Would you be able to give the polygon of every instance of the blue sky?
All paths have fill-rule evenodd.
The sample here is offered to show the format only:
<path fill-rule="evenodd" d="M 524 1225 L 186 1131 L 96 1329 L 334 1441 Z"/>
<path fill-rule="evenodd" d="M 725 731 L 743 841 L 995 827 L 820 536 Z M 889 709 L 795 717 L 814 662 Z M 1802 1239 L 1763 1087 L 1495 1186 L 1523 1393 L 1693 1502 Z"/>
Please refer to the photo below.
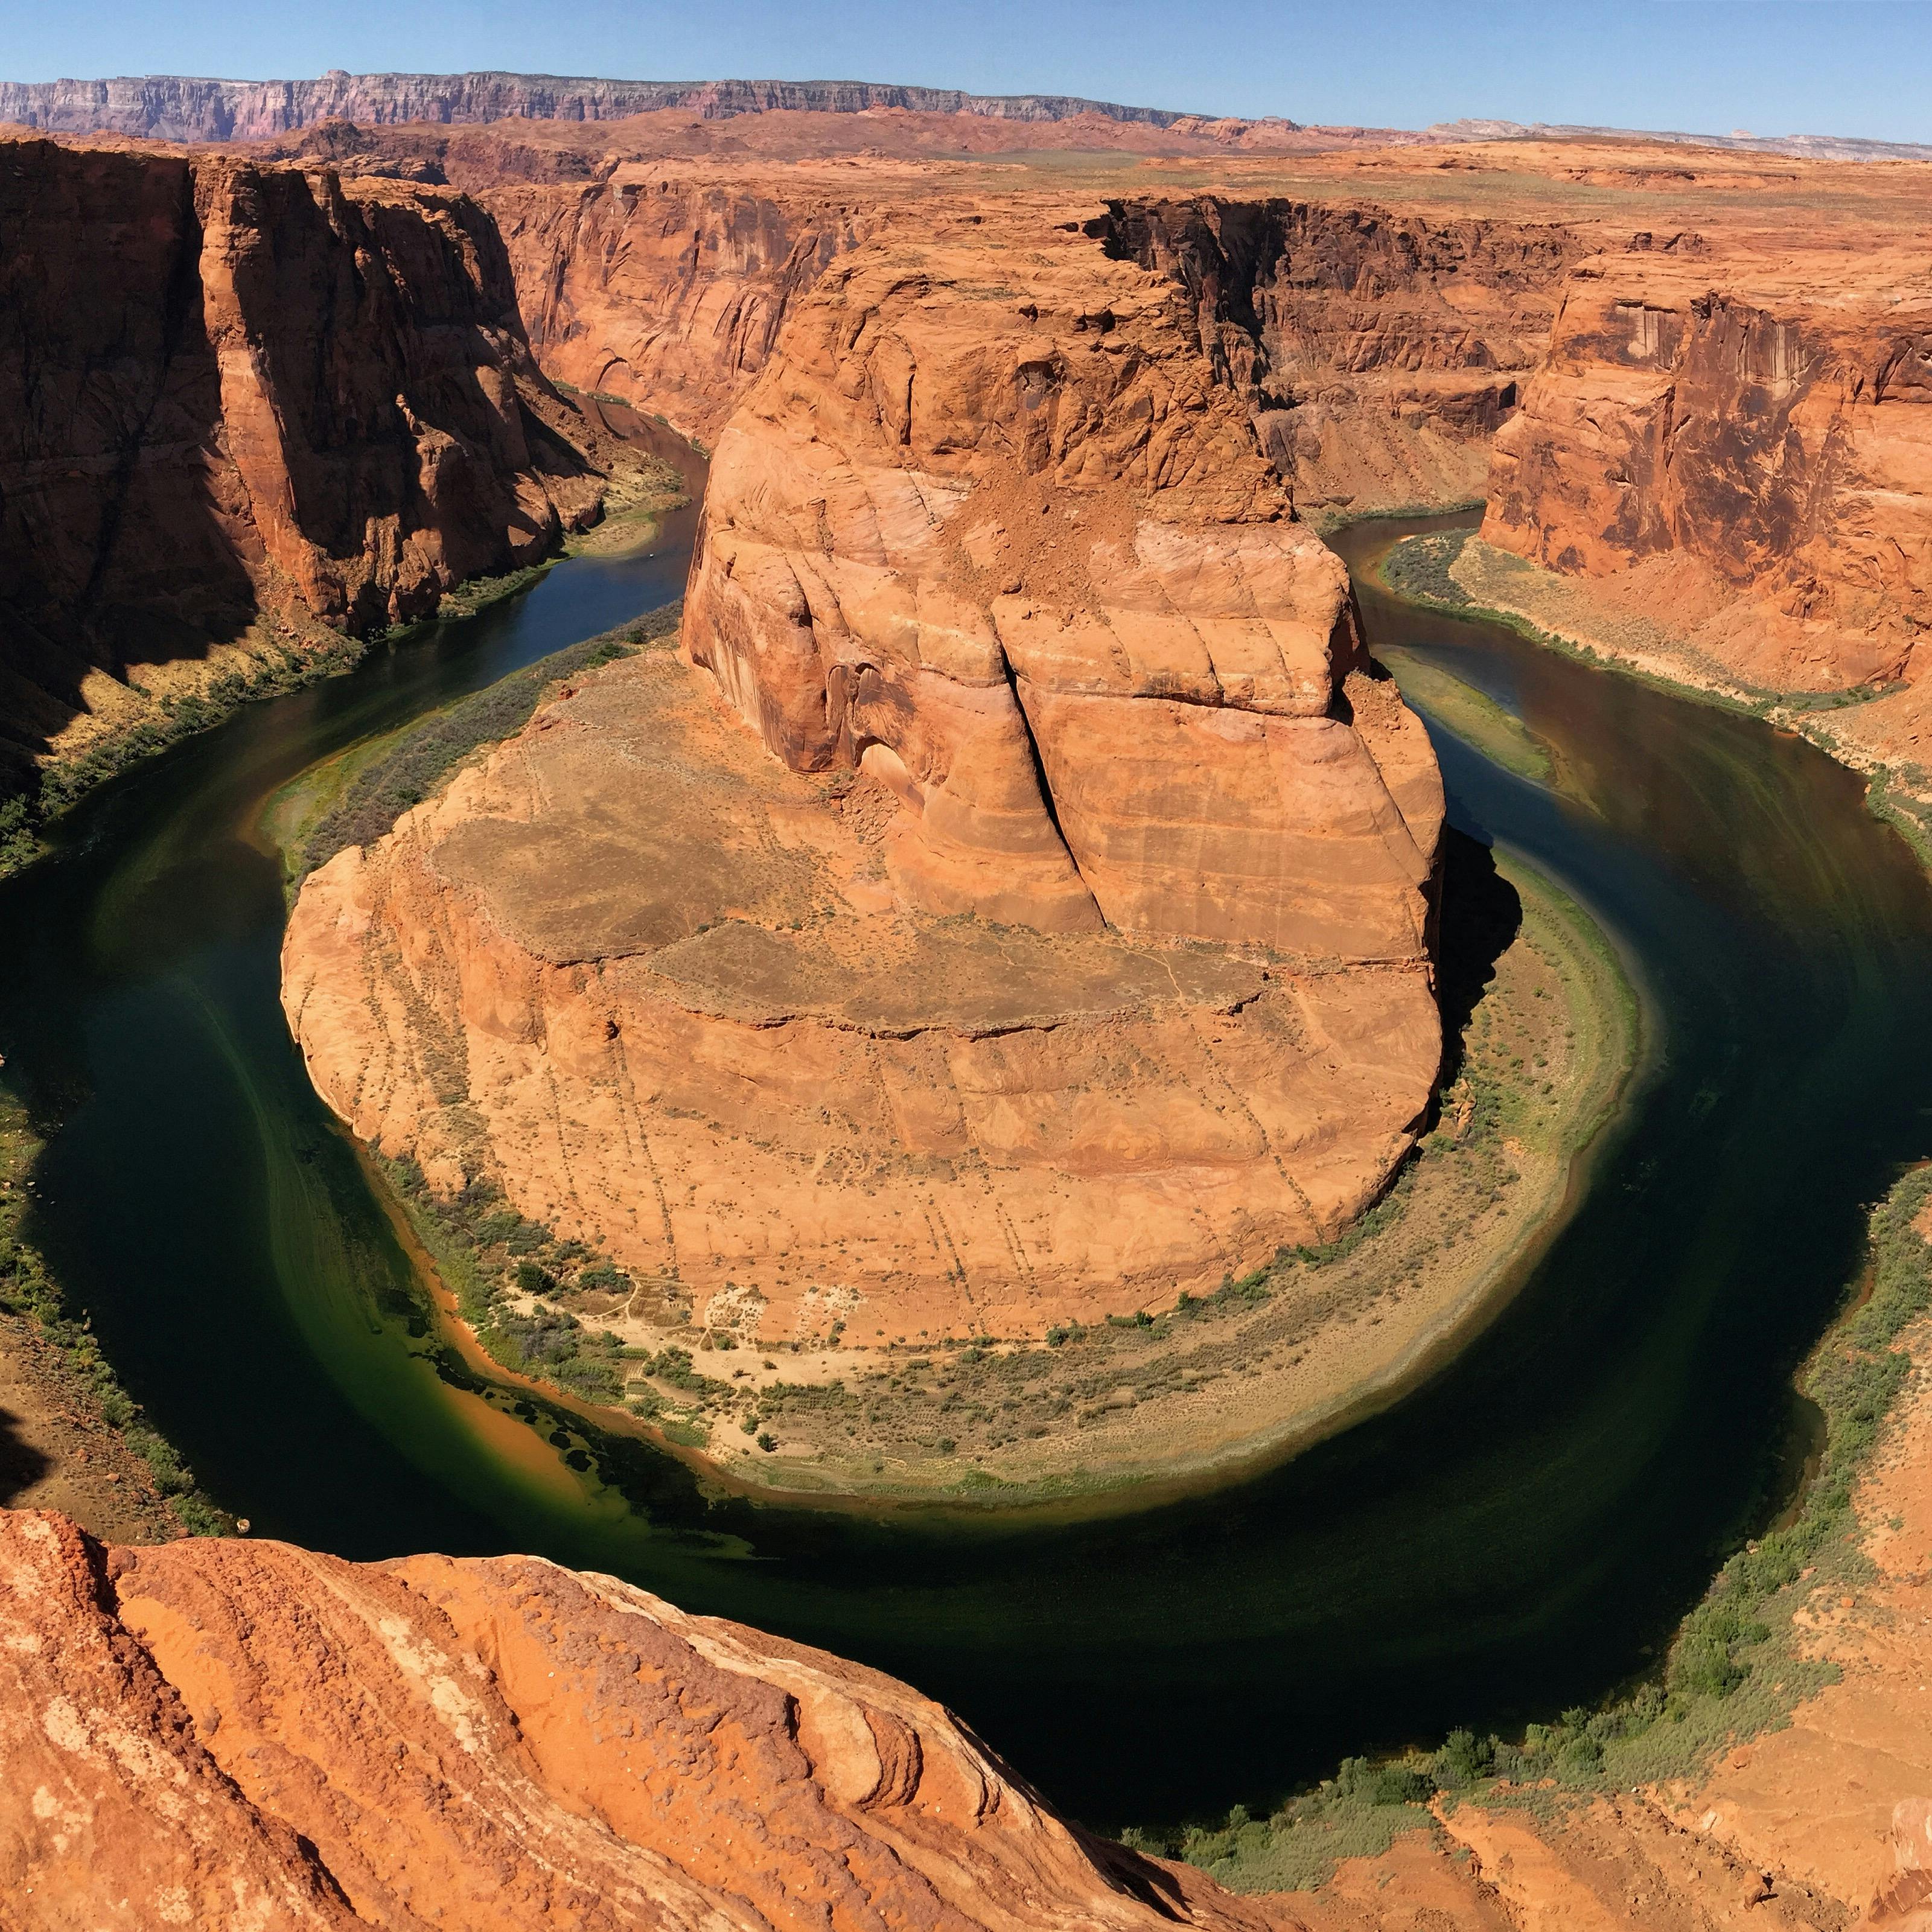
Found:
<path fill-rule="evenodd" d="M 1817 132 L 1932 142 L 1932 5 L 1918 0 L 1618 0 L 1618 4 L 1287 4 L 1280 0 L 310 0 L 298 4 L 208 0 L 74 0 L 62 6 L 0 0 L 0 79 L 163 72 L 266 76 L 314 75 L 330 68 L 442 71 L 478 67 L 646 78 L 852 77 L 954 86 L 982 92 L 1058 92 L 1210 112 L 1410 127 L 1463 116 L 1757 133 Z"/>

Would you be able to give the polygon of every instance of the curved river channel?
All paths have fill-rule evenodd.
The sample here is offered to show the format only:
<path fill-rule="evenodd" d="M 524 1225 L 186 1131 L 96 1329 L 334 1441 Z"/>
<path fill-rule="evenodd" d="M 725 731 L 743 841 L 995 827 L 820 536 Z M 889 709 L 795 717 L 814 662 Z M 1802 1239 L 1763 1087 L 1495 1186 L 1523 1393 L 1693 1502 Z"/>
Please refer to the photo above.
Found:
<path fill-rule="evenodd" d="M 1348 1754 L 1550 1716 L 1638 1672 L 1735 1539 L 1776 1509 L 1801 1462 L 1804 1426 L 1788 1378 L 1858 1268 L 1864 1207 L 1932 1142 L 1932 892 L 1903 842 L 1864 811 L 1859 782 L 1801 742 L 1532 646 L 1504 630 L 1401 608 L 1364 586 L 1369 632 L 1478 686 L 1555 748 L 1564 794 L 1516 778 L 1434 725 L 1459 827 L 1523 854 L 1597 912 L 1643 984 L 1654 1052 L 1574 1216 L 1514 1300 L 1446 1369 L 1383 1413 L 1273 1472 L 1140 1513 L 1029 1526 L 940 1515 L 872 1519 L 707 1499 L 683 1468 L 638 1442 L 596 1438 L 568 1416 L 485 1402 L 435 1340 L 418 1282 L 352 1151 L 314 1096 L 278 1005 L 280 876 L 259 823 L 268 795 L 313 762 L 678 594 L 695 518 L 684 512 L 649 555 L 566 562 L 519 598 L 373 653 L 353 674 L 254 707 L 95 794 L 59 825 L 58 856 L 0 888 L 0 1054 L 47 1140 L 30 1226 L 134 1392 L 218 1498 L 265 1533 L 363 1559 L 433 1547 L 466 1554 L 528 1549 L 866 1660 L 940 1696 L 1060 1803 L 1102 1828 L 1256 1810 Z M 1364 524 L 1338 540 L 1358 569 L 1398 535 L 1435 524 Z"/>

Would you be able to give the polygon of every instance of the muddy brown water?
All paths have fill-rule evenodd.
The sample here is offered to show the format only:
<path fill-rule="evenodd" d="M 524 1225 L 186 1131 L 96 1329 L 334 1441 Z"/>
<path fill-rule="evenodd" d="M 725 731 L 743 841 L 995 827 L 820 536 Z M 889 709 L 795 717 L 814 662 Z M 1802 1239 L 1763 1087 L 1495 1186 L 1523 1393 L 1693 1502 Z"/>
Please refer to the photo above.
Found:
<path fill-rule="evenodd" d="M 266 1534 L 356 1557 L 530 1550 L 866 1660 L 940 1696 L 1058 1802 L 1103 1828 L 1262 1808 L 1348 1754 L 1549 1717 L 1639 1671 L 1730 1546 L 1783 1506 L 1808 1441 L 1788 1378 L 1856 1273 L 1864 1208 L 1932 1138 L 1932 894 L 1904 844 L 1864 811 L 1858 782 L 1804 743 L 1531 646 L 1504 630 L 1405 609 L 1364 588 L 1369 631 L 1478 686 L 1558 750 L 1568 796 L 1513 776 L 1438 730 L 1456 824 L 1520 851 L 1597 911 L 1641 975 L 1661 1041 L 1571 1220 L 1509 1306 L 1444 1370 L 1387 1412 L 1263 1475 L 1141 1513 L 1043 1526 L 940 1515 L 880 1520 L 709 1498 L 680 1464 L 482 1374 L 447 1344 L 364 1170 L 312 1093 L 277 1003 L 283 910 L 276 859 L 256 830 L 266 800 L 310 764 L 677 594 L 696 518 L 682 512 L 651 555 L 568 562 L 517 599 L 374 654 L 352 675 L 251 710 L 95 794 L 61 825 L 56 856 L 0 888 L 0 1054 L 47 1139 L 31 1224 L 137 1397 L 220 1501 Z M 1357 566 L 1412 525 L 1378 524 L 1336 540 Z"/>

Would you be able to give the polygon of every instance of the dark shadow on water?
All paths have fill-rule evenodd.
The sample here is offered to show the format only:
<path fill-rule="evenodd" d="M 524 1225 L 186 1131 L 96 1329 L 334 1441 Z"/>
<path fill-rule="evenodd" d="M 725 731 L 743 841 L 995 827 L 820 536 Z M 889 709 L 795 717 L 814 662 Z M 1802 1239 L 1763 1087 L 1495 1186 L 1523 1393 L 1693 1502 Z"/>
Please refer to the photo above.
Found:
<path fill-rule="evenodd" d="M 1460 1076 L 1464 1057 L 1465 1035 L 1477 1006 L 1495 978 L 1497 963 L 1516 939 L 1522 924 L 1522 904 L 1516 890 L 1497 868 L 1491 847 L 1452 826 L 1444 830 L 1437 941 L 1438 986 L 1444 1031 L 1444 1056 L 1441 1085 L 1445 1090 Z"/>

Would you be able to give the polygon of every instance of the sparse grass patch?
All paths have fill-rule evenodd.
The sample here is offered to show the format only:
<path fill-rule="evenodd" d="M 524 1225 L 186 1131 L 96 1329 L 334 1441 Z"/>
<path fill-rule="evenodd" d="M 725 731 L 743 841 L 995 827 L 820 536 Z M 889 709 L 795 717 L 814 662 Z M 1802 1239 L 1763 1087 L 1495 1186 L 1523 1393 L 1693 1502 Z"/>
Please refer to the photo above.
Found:
<path fill-rule="evenodd" d="M 1388 552 L 1379 573 L 1389 589 L 1405 599 L 1431 608 L 1460 613 L 1472 609 L 1472 599 L 1450 573 L 1472 532 L 1466 528 L 1419 534 L 1397 542 Z"/>
<path fill-rule="evenodd" d="M 567 646 L 442 710 L 386 742 L 380 754 L 358 761 L 334 799 L 296 834 L 299 848 L 289 868 L 298 880 L 349 846 L 370 844 L 389 831 L 403 814 L 427 799 L 464 758 L 511 736 L 527 722 L 551 684 L 664 640 L 675 634 L 682 606 L 675 603 L 611 632 Z M 316 790 L 316 775 L 306 772 L 293 784 Z"/>
<path fill-rule="evenodd" d="M 41 832 L 88 792 L 142 760 L 226 720 L 246 703 L 293 692 L 353 667 L 368 646 L 368 640 L 342 637 L 304 654 L 282 646 L 259 655 L 249 669 L 234 668 L 218 674 L 201 692 L 162 697 L 149 714 L 98 741 L 79 754 L 43 766 L 35 788 L 0 802 L 0 879 L 31 862 L 46 849 Z"/>
<path fill-rule="evenodd" d="M 508 1209 L 494 1184 L 476 1181 L 452 1197 L 433 1193 L 414 1161 L 382 1161 L 383 1174 L 457 1302 L 461 1317 L 491 1358 L 507 1369 L 549 1383 L 586 1401 L 614 1406 L 623 1401 L 634 1354 L 614 1332 L 592 1326 L 596 1315 L 571 1307 L 613 1281 L 629 1280 L 608 1262 Z"/>

